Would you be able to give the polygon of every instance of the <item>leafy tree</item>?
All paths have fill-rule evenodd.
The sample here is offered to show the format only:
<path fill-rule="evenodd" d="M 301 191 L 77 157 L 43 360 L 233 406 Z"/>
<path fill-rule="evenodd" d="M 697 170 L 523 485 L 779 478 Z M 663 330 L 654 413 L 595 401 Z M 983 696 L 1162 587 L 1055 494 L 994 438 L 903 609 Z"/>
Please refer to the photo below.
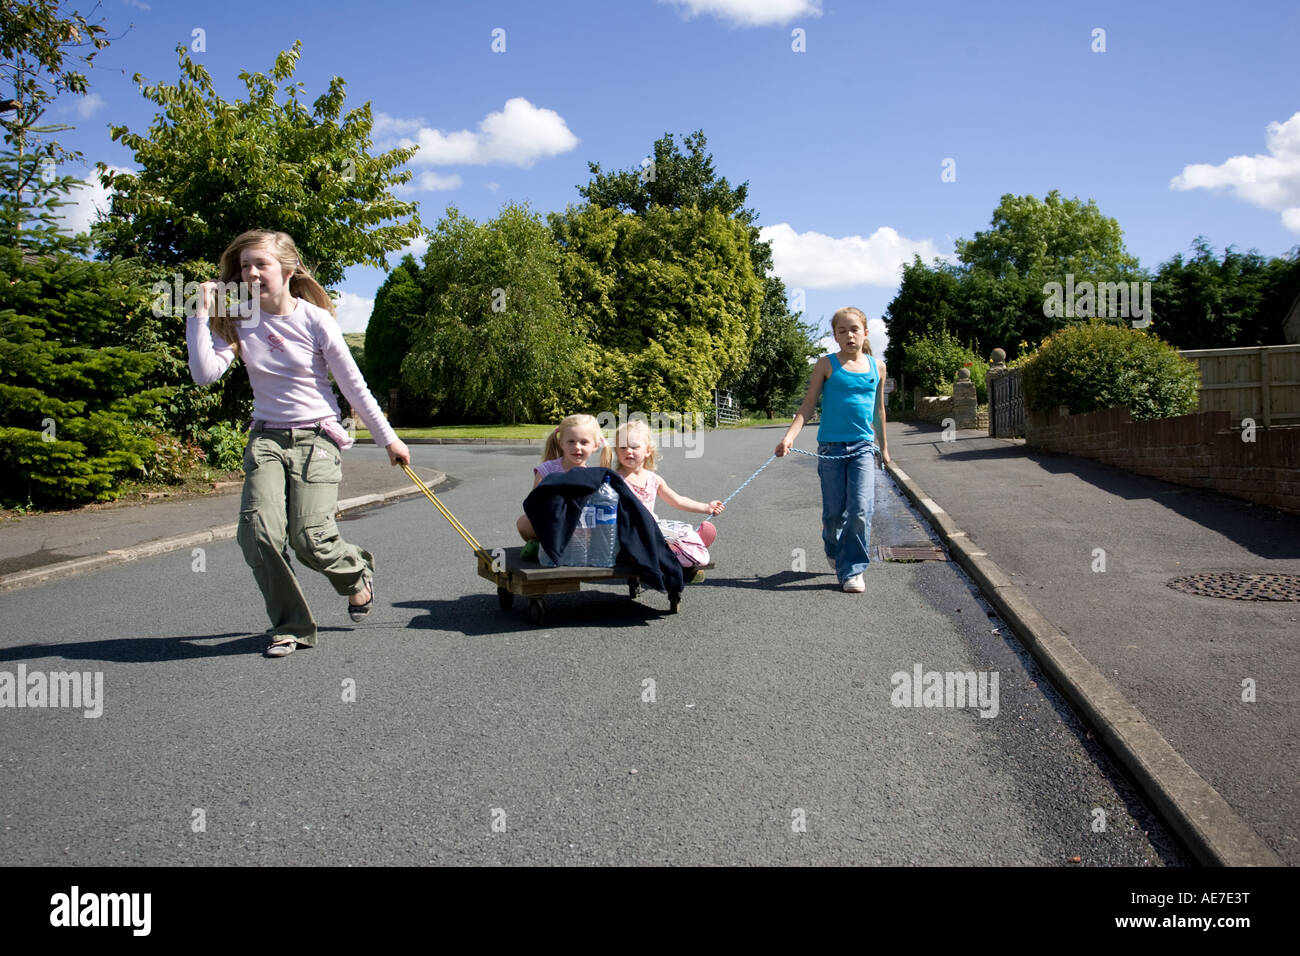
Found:
<path fill-rule="evenodd" d="M 103 253 L 171 264 L 193 261 L 216 262 L 222 250 L 241 232 L 253 228 L 283 231 L 293 236 L 308 265 L 326 288 L 339 282 L 348 266 L 363 263 L 387 269 L 385 256 L 422 233 L 415 204 L 395 199 L 388 190 L 410 180 L 412 173 L 397 169 L 414 155 L 415 147 L 370 155 L 372 121 L 369 103 L 342 115 L 346 81 L 336 76 L 308 110 L 302 83 L 290 83 L 300 54 L 300 42 L 278 56 L 269 74 L 241 72 L 248 99 L 228 102 L 217 95 L 209 71 L 192 61 L 185 46 L 178 47 L 181 82 L 146 85 L 138 73 L 135 79 L 145 97 L 162 108 L 145 136 L 114 126 L 111 135 L 132 150 L 139 172 L 113 173 L 100 163 L 101 182 L 114 191 L 109 212 L 95 235 Z M 284 101 L 277 100 L 277 84 L 283 84 Z"/>
<path fill-rule="evenodd" d="M 884 360 L 889 368 L 901 370 L 907 376 L 903 353 L 905 343 L 918 338 L 927 338 L 957 323 L 958 312 L 961 306 L 961 271 L 939 259 L 928 268 L 917 254 L 910 265 L 905 265 L 899 291 L 886 310 L 885 319 L 889 337 Z M 922 384 L 908 381 L 908 387 Z"/>
<path fill-rule="evenodd" d="M 556 395 L 569 385 L 573 370 L 572 356 L 581 349 L 574 324 L 562 303 L 558 271 L 559 253 L 545 224 L 528 207 L 507 203 L 497 218 L 481 226 L 451 207 L 430 238 L 421 284 L 425 290 L 424 316 L 414 330 L 410 351 L 401 365 L 403 386 L 413 395 L 425 400 L 432 414 L 445 419 L 500 422 L 548 420 L 556 414 Z"/>
<path fill-rule="evenodd" d="M 140 431 L 166 393 L 142 387 L 156 358 L 118 343 L 122 318 L 145 307 L 145 294 L 134 270 L 124 263 L 87 261 L 85 239 L 64 235 L 55 226 L 54 215 L 76 180 L 37 170 L 70 155 L 46 135 L 68 127 L 37 125 L 48 101 L 60 91 L 86 92 L 86 80 L 64 60 L 83 40 L 101 49 L 103 28 L 89 25 L 79 14 L 62 20 L 54 3 L 7 4 L 0 25 L 0 72 L 14 87 L 3 124 L 6 148 L 0 156 L 1 205 L 4 231 L 0 238 L 0 399 L 0 498 L 6 502 L 74 503 L 114 497 L 124 476 L 142 467 L 155 446 Z M 94 52 L 74 56 L 88 64 Z"/>
<path fill-rule="evenodd" d="M 746 226 L 715 209 L 650 207 L 643 216 L 627 215 L 613 209 L 588 205 L 551 216 L 551 225 L 563 251 L 561 280 L 567 300 L 596 349 L 585 357 L 584 389 L 571 397 L 572 407 L 615 409 L 622 401 L 635 410 L 695 412 L 705 407 L 716 384 L 738 376 L 748 364 L 751 343 L 756 338 L 765 285 L 753 271 Z"/>
<path fill-rule="evenodd" d="M 401 365 L 410 349 L 416 325 L 424 315 L 425 290 L 421 286 L 421 268 L 412 255 L 407 255 L 390 273 L 376 294 L 375 302 L 365 333 L 365 374 L 372 392 L 382 401 L 386 401 L 391 389 L 402 389 Z M 399 396 L 399 407 L 403 404 Z"/>
<path fill-rule="evenodd" d="M 741 374 L 735 388 L 743 407 L 763 410 L 770 420 L 775 410 L 784 410 L 799 397 L 807 382 L 810 368 L 808 360 L 819 353 L 817 329 L 805 323 L 782 307 L 773 314 L 768 308 L 773 297 L 765 295 L 760 323 L 760 331 L 750 353 L 749 364 Z M 768 281 L 780 281 L 770 276 Z"/>
<path fill-rule="evenodd" d="M 79 13 L 63 16 L 58 0 L 6 1 L 0 23 L 0 83 L 5 88 L 0 103 L 0 127 L 6 148 L 1 155 L 4 170 L 0 171 L 0 242 L 17 246 L 21 240 L 30 249 L 60 246 L 54 211 L 66 193 L 50 171 L 64 161 L 82 159 L 80 152 L 67 150 L 51 137 L 72 127 L 62 124 L 39 124 L 51 101 L 64 92 L 84 95 L 89 87 L 82 67 L 90 68 L 97 53 L 108 45 L 102 23 L 90 23 Z"/>
<path fill-rule="evenodd" d="M 748 183 L 733 188 L 725 177 L 717 176 L 703 130 L 684 136 L 682 151 L 669 132 L 654 143 L 650 164 L 605 174 L 598 163 L 588 163 L 593 179 L 578 191 L 587 204 L 550 219 L 566 252 L 566 293 L 579 300 L 578 311 L 590 324 L 593 339 L 598 345 L 600 367 L 592 373 L 603 383 L 572 399 L 576 406 L 586 401 L 616 402 L 634 394 L 645 408 L 695 410 L 706 404 L 712 387 L 738 384 L 764 320 L 782 326 L 773 332 L 773 343 L 797 320 L 788 312 L 785 286 L 778 277 L 767 275 L 773 265 L 770 243 L 760 240 L 756 211 L 746 207 Z M 620 245 L 627 255 L 637 255 L 638 243 L 652 242 L 642 248 L 648 255 L 665 237 L 659 226 L 679 213 L 686 217 L 715 212 L 740 230 L 761 300 L 756 316 L 744 319 L 719 336 L 710 330 L 712 360 L 695 366 L 691 354 L 671 349 L 645 328 L 623 335 L 607 326 L 621 321 L 608 307 L 611 294 L 624 278 L 623 262 L 611 262 L 607 255 L 618 241 L 607 232 L 612 219 L 590 214 L 593 209 L 631 213 L 634 219 L 658 224 L 649 230 L 620 224 L 612 232 L 631 243 Z M 682 329 L 692 321 L 705 321 L 703 314 L 667 316 L 676 306 L 663 297 L 664 285 L 655 285 L 659 314 L 671 325 Z M 743 282 L 742 300 L 729 303 L 727 315 L 741 315 L 750 309 L 751 284 Z M 615 344 L 620 339 L 638 350 L 653 342 L 654 346 L 638 358 L 618 354 L 625 346 Z M 674 238 L 674 257 L 696 255 Z M 671 384 L 655 383 L 655 374 L 667 375 Z M 574 254 L 593 257 L 584 264 L 576 262 Z M 705 383 L 699 377 L 716 373 L 719 377 Z M 750 384 L 765 373 L 757 368 Z"/>
<path fill-rule="evenodd" d="M 1050 281 L 1064 284 L 1071 275 L 1075 284 L 1146 280 L 1137 260 L 1126 251 L 1118 222 L 1101 214 L 1094 201 L 1064 200 L 1054 189 L 1042 201 L 1033 196 L 1004 195 L 991 217 L 991 228 L 956 243 L 959 265 L 937 262 L 928 268 L 917 259 L 905 270 L 901 289 L 888 308 L 891 343 L 905 343 L 913 334 L 924 338 L 943 323 L 962 341 L 971 342 L 979 355 L 1001 346 L 1013 358 L 1021 340 L 1036 342 L 1060 326 L 1087 319 L 1054 318 L 1044 314 L 1045 287 Z M 891 344 L 890 355 L 898 359 L 898 350 Z"/>
<path fill-rule="evenodd" d="M 1284 344 L 1283 322 L 1291 304 L 1300 292 L 1300 257 L 1279 257 L 1267 260 L 1256 252 L 1242 253 L 1230 247 L 1220 257 L 1205 237 L 1199 237 L 1192 243 L 1193 255 L 1186 261 L 1180 253 L 1161 265 L 1153 282 L 1153 331 L 1181 349 L 1221 348 Z"/>

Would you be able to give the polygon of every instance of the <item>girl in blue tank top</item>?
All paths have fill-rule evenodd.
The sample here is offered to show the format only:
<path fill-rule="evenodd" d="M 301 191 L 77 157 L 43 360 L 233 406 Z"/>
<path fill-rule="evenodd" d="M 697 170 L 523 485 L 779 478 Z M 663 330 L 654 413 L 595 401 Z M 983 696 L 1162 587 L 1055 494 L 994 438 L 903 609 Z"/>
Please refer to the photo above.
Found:
<path fill-rule="evenodd" d="M 865 592 L 864 572 L 869 562 L 870 529 L 874 502 L 874 452 L 878 446 L 883 463 L 889 463 L 882 382 L 887 372 L 884 363 L 873 358 L 867 336 L 867 320 L 860 310 L 850 307 L 837 310 L 831 324 L 840 352 L 822 357 L 815 364 L 807 393 L 793 421 L 774 453 L 779 457 L 785 456 L 821 397 L 822 411 L 818 439 L 818 468 L 823 500 L 823 543 L 829 565 L 835 572 L 843 590 L 852 594 Z"/>

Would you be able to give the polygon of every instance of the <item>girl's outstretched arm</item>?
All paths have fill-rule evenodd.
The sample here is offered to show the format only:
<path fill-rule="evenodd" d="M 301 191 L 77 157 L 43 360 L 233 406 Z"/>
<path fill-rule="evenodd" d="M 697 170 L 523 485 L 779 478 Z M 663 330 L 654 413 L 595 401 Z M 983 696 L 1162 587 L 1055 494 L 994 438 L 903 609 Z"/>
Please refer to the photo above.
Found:
<path fill-rule="evenodd" d="M 720 500 L 714 500 L 707 503 L 679 495 L 672 490 L 661 478 L 658 487 L 658 495 L 668 504 L 677 510 L 714 515 L 719 513 L 725 508 Z"/>
<path fill-rule="evenodd" d="M 789 453 L 795 439 L 806 422 L 812 415 L 816 408 L 823 384 L 830 373 L 830 364 L 827 356 L 821 356 L 814 365 L 806 395 L 786 434 L 776 447 L 775 453 L 776 457 L 782 457 Z"/>

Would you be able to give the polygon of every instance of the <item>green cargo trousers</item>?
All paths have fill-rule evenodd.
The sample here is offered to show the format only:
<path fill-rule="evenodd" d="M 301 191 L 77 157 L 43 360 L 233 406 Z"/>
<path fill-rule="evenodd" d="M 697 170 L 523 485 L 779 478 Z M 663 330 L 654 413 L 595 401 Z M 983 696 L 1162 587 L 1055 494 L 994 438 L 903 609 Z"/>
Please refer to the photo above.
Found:
<path fill-rule="evenodd" d="M 343 541 L 334 519 L 341 473 L 341 451 L 316 428 L 265 429 L 255 425 L 243 455 L 245 472 L 237 539 L 263 595 L 274 638 L 293 636 L 301 646 L 315 646 L 318 629 L 285 552 L 288 543 L 303 565 L 325 574 L 338 595 L 353 595 L 366 589 L 374 573 L 372 553 Z"/>

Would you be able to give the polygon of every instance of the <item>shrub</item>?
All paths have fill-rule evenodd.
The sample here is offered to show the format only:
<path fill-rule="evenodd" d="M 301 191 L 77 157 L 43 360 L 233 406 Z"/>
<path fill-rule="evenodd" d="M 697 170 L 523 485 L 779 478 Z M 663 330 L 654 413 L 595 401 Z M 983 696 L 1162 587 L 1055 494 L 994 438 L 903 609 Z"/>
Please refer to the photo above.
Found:
<path fill-rule="evenodd" d="M 1174 347 L 1147 332 L 1095 319 L 1090 323 L 1067 327 L 1047 338 L 1023 365 L 1023 385 L 1028 409 L 1042 413 L 1064 404 L 1075 414 L 1113 407 L 1128 407 L 1134 421 L 1184 415 L 1197 409 L 1199 377 L 1196 364 L 1180 356 Z"/>
<path fill-rule="evenodd" d="M 214 467 L 229 471 L 241 468 L 244 451 L 248 438 L 248 431 L 229 423 L 217 423 L 204 434 L 203 448 L 207 455 L 207 459 Z"/>
<path fill-rule="evenodd" d="M 121 318 L 147 307 L 147 296 L 126 263 L 86 260 L 66 251 L 31 256 L 15 246 L 0 247 L 0 427 L 0 501 L 69 504 L 111 499 L 120 493 L 122 482 L 147 459 L 152 446 L 140 433 L 141 422 L 156 425 L 158 405 L 166 400 L 167 389 L 150 387 L 148 376 L 158 362 L 157 356 L 120 343 Z"/>
<path fill-rule="evenodd" d="M 204 451 L 196 445 L 162 433 L 156 433 L 151 436 L 154 447 L 153 454 L 149 456 L 141 469 L 147 479 L 151 481 L 177 485 L 206 459 Z"/>
<path fill-rule="evenodd" d="M 943 327 L 934 337 L 913 338 L 904 346 L 903 373 L 909 388 L 921 387 L 927 395 L 944 395 L 952 393 L 952 385 L 959 370 L 968 365 L 977 390 L 977 402 L 987 402 L 986 372 L 988 363 L 977 356 L 972 348 L 963 345 Z"/>

